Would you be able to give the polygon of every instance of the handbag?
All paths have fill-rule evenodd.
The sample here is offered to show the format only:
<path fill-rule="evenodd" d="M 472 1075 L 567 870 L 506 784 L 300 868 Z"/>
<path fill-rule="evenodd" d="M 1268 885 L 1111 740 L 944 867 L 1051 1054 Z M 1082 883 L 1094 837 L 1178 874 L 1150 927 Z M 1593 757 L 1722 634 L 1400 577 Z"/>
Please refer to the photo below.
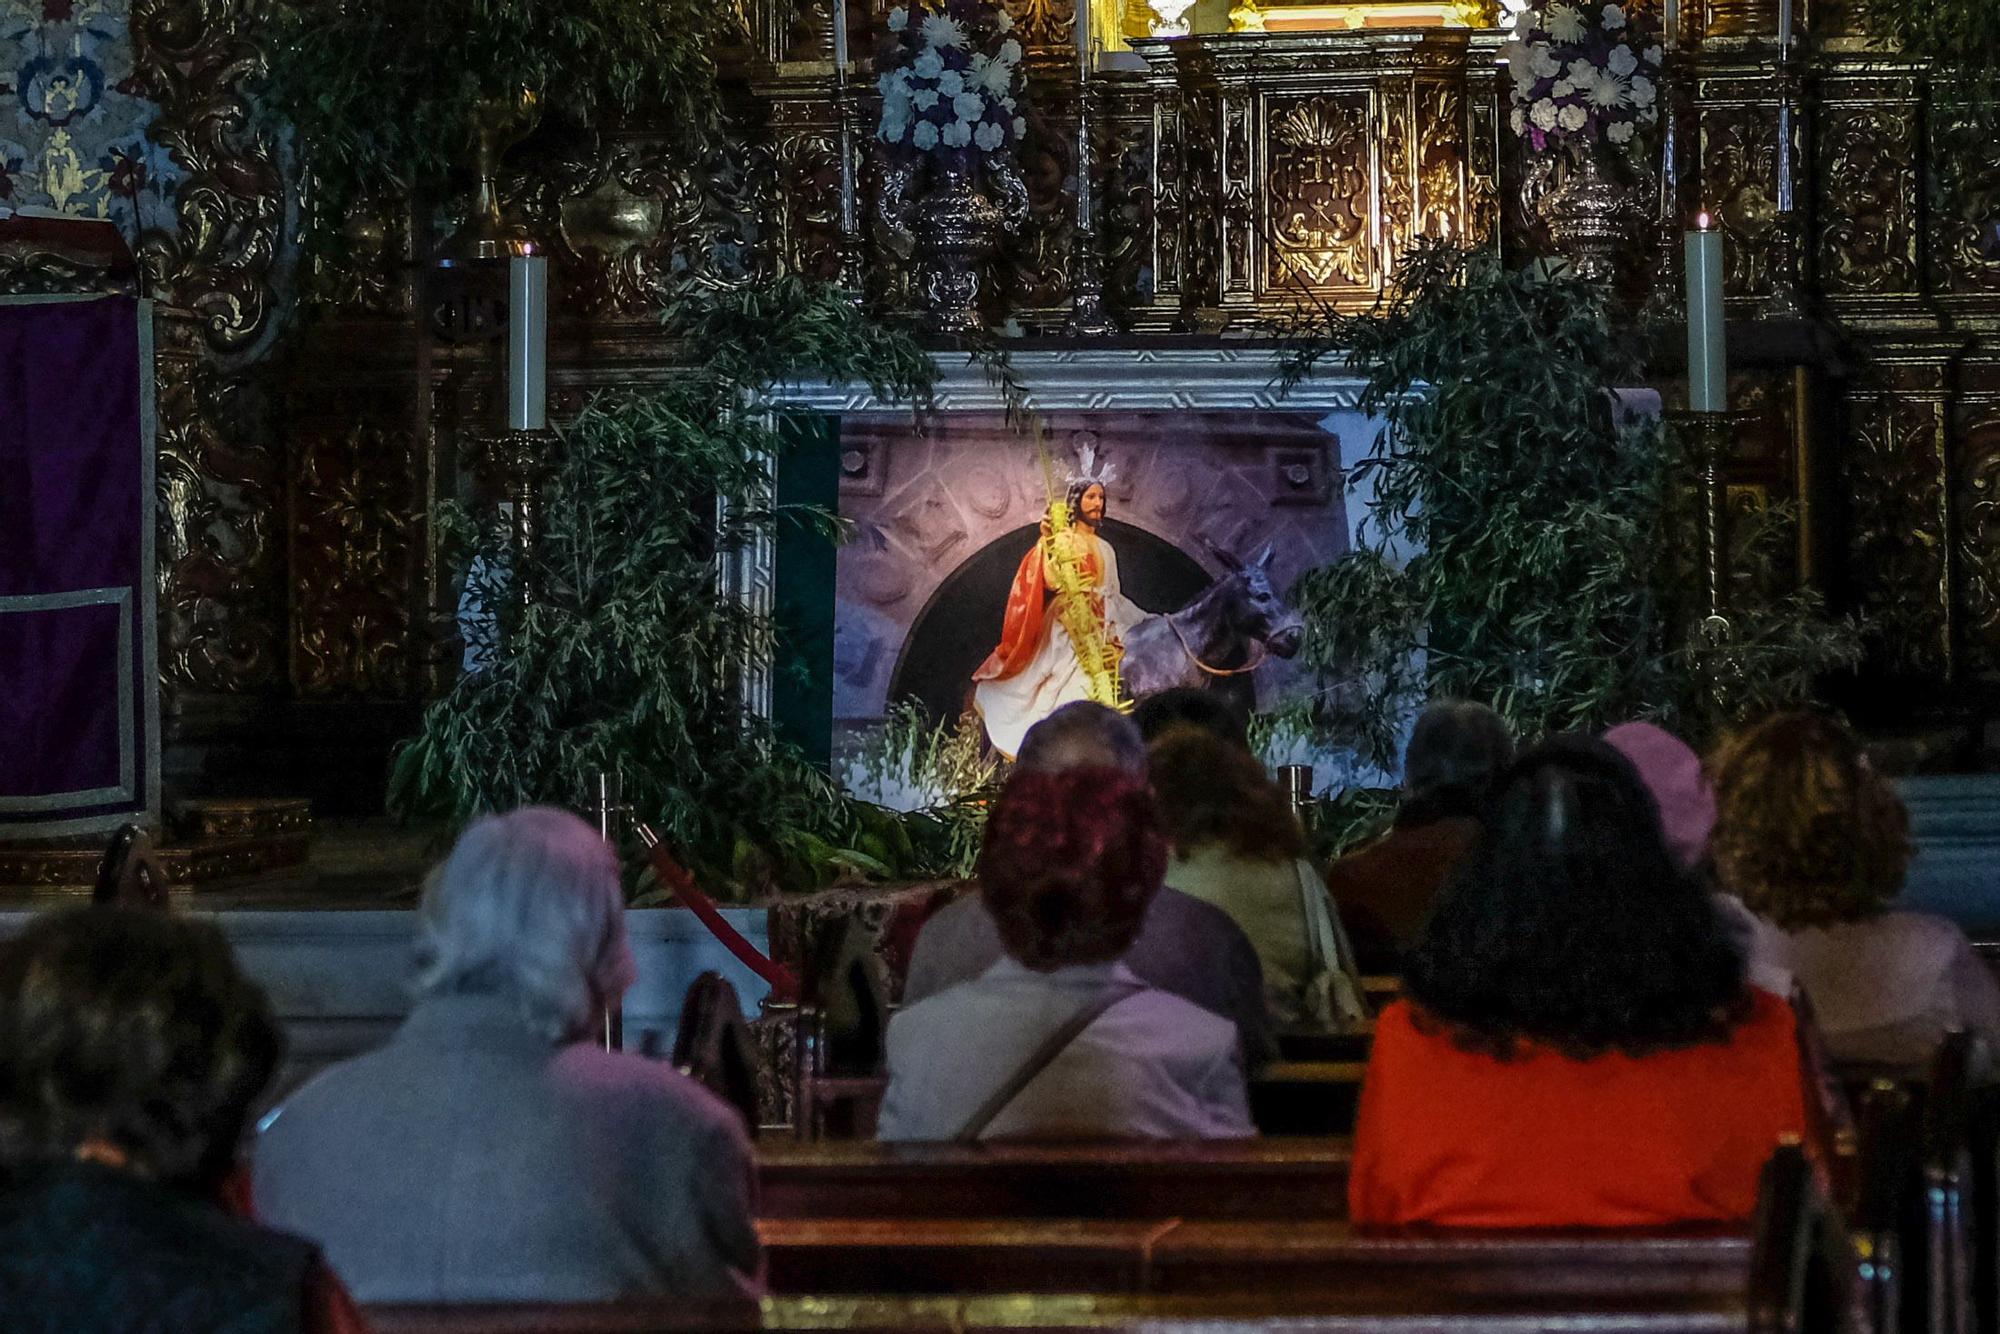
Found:
<path fill-rule="evenodd" d="M 1298 1002 L 1297 1022 L 1306 1027 L 1329 1032 L 1351 1030 L 1369 1019 L 1369 1011 L 1360 989 L 1354 957 L 1336 918 L 1323 882 L 1305 858 L 1295 860 L 1295 877 L 1299 888 L 1307 947 L 1307 967 Z"/>

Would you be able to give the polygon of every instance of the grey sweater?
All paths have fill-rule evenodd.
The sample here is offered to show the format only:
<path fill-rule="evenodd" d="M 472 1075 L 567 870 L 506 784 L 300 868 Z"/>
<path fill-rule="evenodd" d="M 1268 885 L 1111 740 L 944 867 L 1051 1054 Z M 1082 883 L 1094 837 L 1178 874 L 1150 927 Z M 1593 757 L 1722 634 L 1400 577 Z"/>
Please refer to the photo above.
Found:
<path fill-rule="evenodd" d="M 754 1222 L 754 1176 L 747 1139 L 733 1111 L 664 1064 L 579 1043 L 555 1048 L 529 1030 L 510 1001 L 499 997 L 457 996 L 426 1000 L 384 1048 L 329 1069 L 300 1089 L 266 1123 L 254 1151 L 255 1204 L 261 1220 L 314 1240 L 359 1302 L 590 1300 L 650 1295 L 713 1299 L 760 1292 L 762 1264 Z"/>

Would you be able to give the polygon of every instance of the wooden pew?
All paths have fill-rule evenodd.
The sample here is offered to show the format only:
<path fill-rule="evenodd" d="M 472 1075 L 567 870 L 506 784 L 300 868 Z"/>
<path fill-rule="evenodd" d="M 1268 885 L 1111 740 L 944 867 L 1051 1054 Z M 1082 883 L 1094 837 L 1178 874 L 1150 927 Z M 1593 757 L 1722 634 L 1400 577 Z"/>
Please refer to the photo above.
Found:
<path fill-rule="evenodd" d="M 949 1295 L 816 1292 L 772 1297 L 759 1305 L 699 1306 L 677 1301 L 518 1306 L 378 1306 L 368 1312 L 378 1334 L 639 1334 L 727 1334 L 731 1331 L 973 1331 L 1082 1329 L 1150 1334 L 1210 1334 L 1222 1327 L 1277 1324 L 1294 1334 L 1535 1334 L 1792 1334 L 1845 1327 L 1841 1267 L 1805 1264 L 1825 1236 L 1810 1167 L 1794 1147 L 1779 1152 L 1766 1172 L 1753 1234 L 1683 1229 L 1659 1233 L 1344 1236 L 1323 1227 L 1318 1239 L 1285 1246 L 1283 1261 L 1344 1259 L 1317 1284 L 1298 1284 L 1296 1271 L 1274 1288 L 1265 1242 L 1197 1236 L 1200 1225 L 1033 1220 L 993 1225 L 948 1218 L 883 1222 L 844 1223 L 851 1261 L 878 1242 L 900 1244 L 902 1276 Z M 1152 1288 L 1187 1275 L 1171 1237 L 1187 1227 L 1181 1247 L 1241 1265 L 1235 1291 L 1209 1293 L 1077 1292 L 1074 1286 L 1107 1279 Z M 1032 1244 L 1037 1263 L 1071 1280 L 1071 1289 L 1023 1294 L 1018 1268 L 979 1273 L 960 1263 L 971 1250 L 984 1246 L 989 1262 L 1012 1241 Z M 962 1287 L 968 1280 L 999 1284 L 986 1295 Z M 773 1282 L 782 1287 L 780 1253 L 774 1250 Z"/>
<path fill-rule="evenodd" d="M 1344 1217 L 1352 1148 L 1347 1139 L 1296 1139 L 1199 1143 L 993 1144 L 768 1143 L 759 1147 L 760 1214 L 767 1219 L 854 1218 L 1072 1218 L 1076 1219 L 1335 1220 Z"/>
<path fill-rule="evenodd" d="M 786 1293 L 916 1293 L 1105 1291 L 1173 1295 L 1212 1295 L 1251 1292 L 1267 1297 L 1303 1298 L 1341 1293 L 1389 1300 L 1398 1293 L 1457 1298 L 1556 1293 L 1566 1296 L 1652 1298 L 1678 1293 L 1724 1295 L 1742 1289 L 1751 1256 L 1751 1233 L 1742 1228 L 1583 1233 L 1364 1233 L 1340 1221 L 1273 1223 L 1042 1219 L 850 1218 L 766 1219 L 758 1225 L 766 1246 L 772 1291 Z"/>
<path fill-rule="evenodd" d="M 1353 1132 L 1366 1065 L 1359 1061 L 1278 1061 L 1265 1068 L 1250 1084 L 1248 1092 L 1252 1118 L 1261 1134 L 1269 1136 L 1320 1136 L 1347 1135 Z"/>
<path fill-rule="evenodd" d="M 1357 1300 L 1286 1302 L 1239 1297 L 1175 1299 L 1074 1294 L 1036 1297 L 939 1297 L 927 1298 L 777 1297 L 758 1304 L 697 1305 L 671 1300 L 568 1304 L 376 1306 L 366 1312 L 375 1334 L 725 1334 L 893 1331 L 897 1334 L 965 1334 L 970 1331 L 1087 1330 L 1118 1334 L 1215 1334 L 1219 1330 L 1275 1326 L 1294 1334 L 1593 1334 L 1753 1334 L 1745 1302 L 1688 1295 L 1644 1303 L 1597 1301 L 1434 1303 L 1416 1311 Z"/>
<path fill-rule="evenodd" d="M 1132 1220 L 1059 1218 L 859 1217 L 767 1218 L 761 1222 L 773 1292 L 835 1294 L 1050 1293 L 1079 1290 L 1170 1296 L 1250 1294 L 1269 1300 L 1320 1300 L 1339 1294 L 1379 1301 L 1473 1301 L 1503 1298 L 1649 1301 L 1676 1293 L 1721 1297 L 1744 1292 L 1757 1263 L 1772 1271 L 1773 1282 L 1836 1272 L 1853 1281 L 1852 1264 L 1828 1255 L 1825 1214 L 1801 1149 L 1782 1149 L 1767 1172 L 1759 1227 L 1707 1227 L 1581 1232 L 1363 1231 L 1327 1218 L 1276 1223 L 1223 1219 Z M 1771 1262 L 1772 1243 L 1758 1248 L 1757 1235 L 1786 1237 L 1786 1264 Z"/>

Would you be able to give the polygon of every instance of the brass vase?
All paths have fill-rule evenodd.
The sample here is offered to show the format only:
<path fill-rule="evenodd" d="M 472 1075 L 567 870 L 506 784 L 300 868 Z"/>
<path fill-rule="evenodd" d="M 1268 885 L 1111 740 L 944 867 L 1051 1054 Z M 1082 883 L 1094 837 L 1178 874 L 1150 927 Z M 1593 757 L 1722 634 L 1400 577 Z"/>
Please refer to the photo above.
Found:
<path fill-rule="evenodd" d="M 1000 234 L 1005 224 L 1004 212 L 977 185 L 970 171 L 940 164 L 935 187 L 915 206 L 914 253 L 918 272 L 918 295 L 926 327 L 935 334 L 973 335 L 984 327 L 978 307 L 987 266 L 998 251 Z"/>
<path fill-rule="evenodd" d="M 1591 281 L 1609 281 L 1616 277 L 1618 252 L 1630 233 L 1633 201 L 1630 189 L 1615 176 L 1598 145 L 1580 145 L 1571 149 L 1563 179 L 1538 201 L 1537 210 L 1559 252 L 1578 276 Z"/>
<path fill-rule="evenodd" d="M 527 226 L 504 215 L 497 183 L 498 169 L 505 153 L 528 136 L 538 125 L 542 110 L 540 94 L 524 87 L 509 95 L 484 98 L 473 106 L 470 143 L 477 186 L 468 218 L 440 248 L 439 257 L 443 264 L 499 260 L 538 252 Z"/>

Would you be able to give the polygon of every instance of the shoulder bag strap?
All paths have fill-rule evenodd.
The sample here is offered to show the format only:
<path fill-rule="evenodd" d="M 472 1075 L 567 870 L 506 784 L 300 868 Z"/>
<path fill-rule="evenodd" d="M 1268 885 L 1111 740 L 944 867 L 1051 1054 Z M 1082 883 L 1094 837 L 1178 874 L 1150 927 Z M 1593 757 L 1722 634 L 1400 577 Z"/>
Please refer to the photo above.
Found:
<path fill-rule="evenodd" d="M 974 1143 L 990 1124 L 1017 1096 L 1094 1022 L 1114 1006 L 1146 989 L 1144 985 L 1121 984 L 1108 989 L 1081 1008 L 1060 1027 L 1052 1032 L 975 1111 L 954 1138 L 957 1143 Z"/>
<path fill-rule="evenodd" d="M 1295 860 L 1295 877 L 1299 888 L 1312 968 L 1330 975 L 1333 1005 L 1340 1012 L 1331 1017 L 1347 1023 L 1367 1019 L 1369 1011 L 1361 992 L 1351 948 L 1347 943 L 1324 884 L 1307 859 Z"/>

